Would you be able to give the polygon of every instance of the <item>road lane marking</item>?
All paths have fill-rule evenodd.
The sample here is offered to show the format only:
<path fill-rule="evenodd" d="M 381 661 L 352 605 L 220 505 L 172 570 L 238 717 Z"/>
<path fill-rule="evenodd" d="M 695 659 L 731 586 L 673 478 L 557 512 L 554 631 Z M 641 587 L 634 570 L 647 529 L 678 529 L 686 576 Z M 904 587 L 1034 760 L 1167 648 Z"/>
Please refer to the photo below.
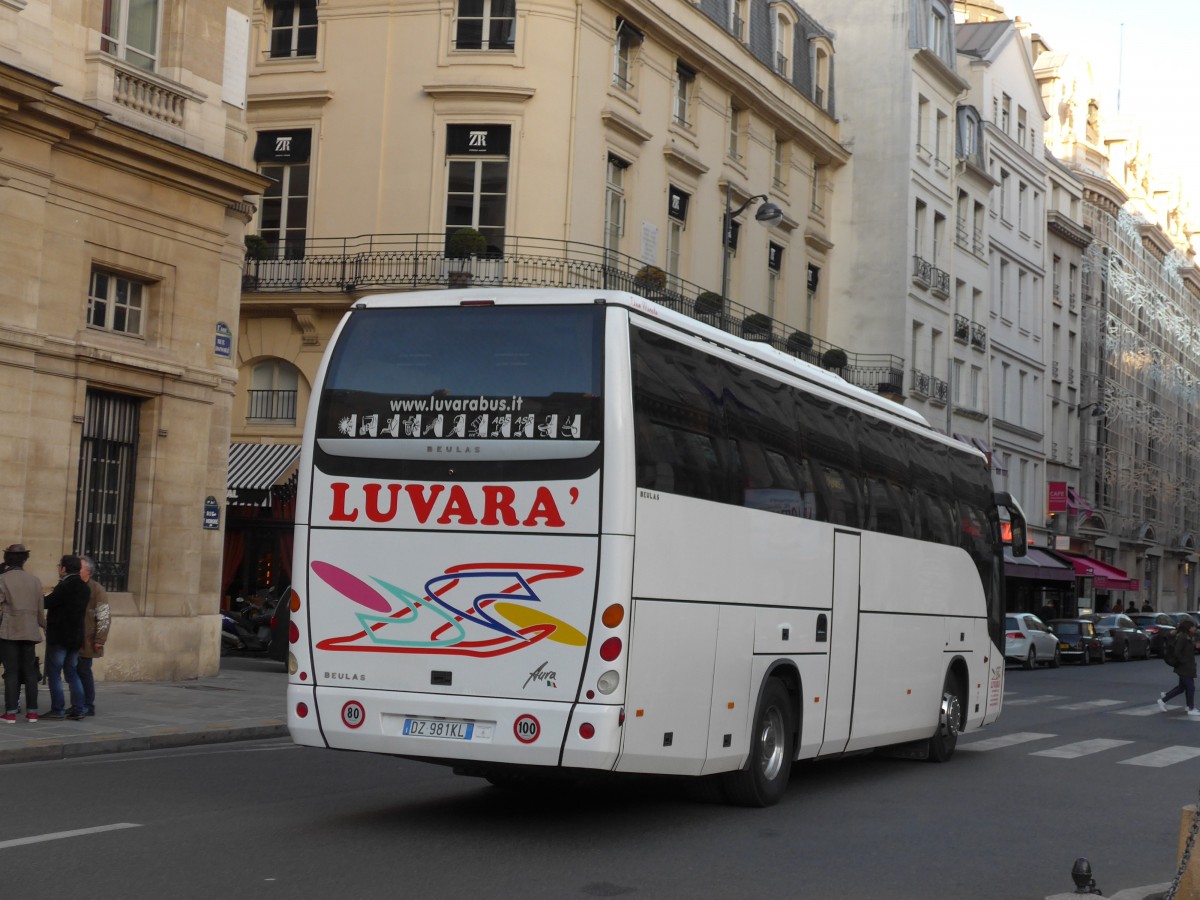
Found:
<path fill-rule="evenodd" d="M 1200 756 L 1200 747 L 1172 746 L 1151 753 L 1121 761 L 1121 764 L 1134 765 L 1150 767 L 1164 767 Z"/>
<path fill-rule="evenodd" d="M 1127 701 L 1107 699 L 1100 699 L 1072 704 L 1056 706 L 1055 709 L 1070 710 L 1092 710 L 1099 709 L 1116 705 L 1121 705 Z"/>
<path fill-rule="evenodd" d="M 962 751 L 987 751 L 1004 748 L 1031 741 L 1057 737 L 1053 734 L 1021 732 L 965 743 L 959 743 L 957 750 Z"/>
<path fill-rule="evenodd" d="M 1068 699 L 1068 695 L 1039 695 L 1018 699 L 1010 700 L 1006 698 L 1003 702 L 1003 706 L 1010 706 L 1029 705 Z"/>
<path fill-rule="evenodd" d="M 1040 756 L 1064 759 L 1074 759 L 1133 743 L 1132 741 L 1108 739 L 1094 739 L 1069 744 L 1041 751 L 1037 751 L 1030 754 Z"/>
<path fill-rule="evenodd" d="M 130 823 L 117 823 L 115 824 L 46 834 L 4 841 L 0 841 L 0 849 L 26 845 L 117 830 L 142 827 L 140 824 Z"/>
<path fill-rule="evenodd" d="M 1147 706 L 1115 711 L 1115 714 L 1133 716 L 1148 716 L 1162 713 L 1156 704 L 1152 704 Z"/>

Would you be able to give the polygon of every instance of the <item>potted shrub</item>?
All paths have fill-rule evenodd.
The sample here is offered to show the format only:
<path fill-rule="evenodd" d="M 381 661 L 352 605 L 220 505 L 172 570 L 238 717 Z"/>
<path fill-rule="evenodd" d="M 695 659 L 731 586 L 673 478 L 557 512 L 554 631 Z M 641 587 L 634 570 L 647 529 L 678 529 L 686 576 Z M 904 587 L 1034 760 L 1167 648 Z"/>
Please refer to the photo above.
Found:
<path fill-rule="evenodd" d="M 469 260 L 487 253 L 487 240 L 477 229 L 467 227 L 459 229 L 452 233 L 447 241 L 445 252 L 447 259 L 461 261 L 450 265 L 449 280 L 450 286 L 464 286 L 470 283 L 472 275 Z"/>
<path fill-rule="evenodd" d="M 718 316 L 722 313 L 724 306 L 723 298 L 719 293 L 711 291 L 705 291 L 697 296 L 694 307 L 695 313 L 699 316 Z"/>
<path fill-rule="evenodd" d="M 769 317 L 762 313 L 752 313 L 743 320 L 742 327 L 742 333 L 744 337 L 757 340 L 768 340 L 770 336 L 772 321 Z"/>
<path fill-rule="evenodd" d="M 246 265 L 243 275 L 243 290 L 256 290 L 259 282 L 259 262 L 271 258 L 271 248 L 268 242 L 259 234 L 246 234 L 244 240 Z M 253 260 L 253 267 L 249 265 Z"/>
<path fill-rule="evenodd" d="M 635 288 L 643 295 L 652 296 L 661 292 L 665 289 L 667 279 L 665 271 L 655 266 L 647 265 L 637 271 L 634 277 Z"/>
<path fill-rule="evenodd" d="M 813 345 L 813 339 L 811 335 L 802 331 L 794 331 L 788 337 L 786 343 L 787 350 L 794 355 L 799 356 L 806 356 L 811 352 Z"/>
<path fill-rule="evenodd" d="M 824 352 L 821 359 L 822 364 L 825 368 L 836 371 L 843 369 L 848 364 L 848 358 L 846 353 L 843 349 L 836 347 L 831 347 Z"/>

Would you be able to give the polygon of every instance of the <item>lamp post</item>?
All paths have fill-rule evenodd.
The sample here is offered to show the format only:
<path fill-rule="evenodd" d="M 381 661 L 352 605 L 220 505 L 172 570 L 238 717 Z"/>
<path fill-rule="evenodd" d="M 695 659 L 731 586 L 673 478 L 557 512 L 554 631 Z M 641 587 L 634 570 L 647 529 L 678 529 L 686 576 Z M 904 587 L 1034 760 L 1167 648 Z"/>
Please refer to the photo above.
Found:
<path fill-rule="evenodd" d="M 763 201 L 755 214 L 755 220 L 770 226 L 778 223 L 783 217 L 783 210 L 775 204 L 769 201 L 766 194 L 753 195 L 734 211 L 732 207 L 732 188 L 727 180 L 726 187 L 726 201 L 722 232 L 723 253 L 722 260 L 722 303 L 728 306 L 729 272 L 733 220 L 755 202 Z"/>

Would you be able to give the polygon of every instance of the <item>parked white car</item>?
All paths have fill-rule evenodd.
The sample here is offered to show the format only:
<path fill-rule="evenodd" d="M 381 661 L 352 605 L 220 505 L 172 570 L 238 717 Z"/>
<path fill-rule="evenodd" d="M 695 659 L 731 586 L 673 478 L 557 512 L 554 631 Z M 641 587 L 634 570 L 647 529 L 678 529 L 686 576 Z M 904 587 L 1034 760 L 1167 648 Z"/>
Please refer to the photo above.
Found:
<path fill-rule="evenodd" d="M 1057 668 L 1060 662 L 1058 637 L 1054 633 L 1039 617 L 1031 613 L 1015 613 L 1006 616 L 1005 625 L 1006 632 L 1005 651 L 1005 658 L 1022 663 L 1025 669 L 1032 669 L 1041 664 Z"/>

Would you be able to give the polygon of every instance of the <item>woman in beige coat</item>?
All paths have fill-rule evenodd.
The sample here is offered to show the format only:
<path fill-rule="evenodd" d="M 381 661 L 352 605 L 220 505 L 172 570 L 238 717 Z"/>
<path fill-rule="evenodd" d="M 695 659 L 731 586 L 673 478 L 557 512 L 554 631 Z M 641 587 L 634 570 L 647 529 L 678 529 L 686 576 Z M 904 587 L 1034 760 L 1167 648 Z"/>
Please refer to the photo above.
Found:
<path fill-rule="evenodd" d="M 22 544 L 13 544 L 4 550 L 5 571 L 0 576 L 0 660 L 4 667 L 5 711 L 0 721 L 5 724 L 15 724 L 19 707 L 21 684 L 25 687 L 26 719 L 31 722 L 38 721 L 38 673 L 34 647 L 41 640 L 45 621 L 43 607 L 43 589 L 41 581 L 35 575 L 25 572 L 23 567 L 30 553 Z"/>

